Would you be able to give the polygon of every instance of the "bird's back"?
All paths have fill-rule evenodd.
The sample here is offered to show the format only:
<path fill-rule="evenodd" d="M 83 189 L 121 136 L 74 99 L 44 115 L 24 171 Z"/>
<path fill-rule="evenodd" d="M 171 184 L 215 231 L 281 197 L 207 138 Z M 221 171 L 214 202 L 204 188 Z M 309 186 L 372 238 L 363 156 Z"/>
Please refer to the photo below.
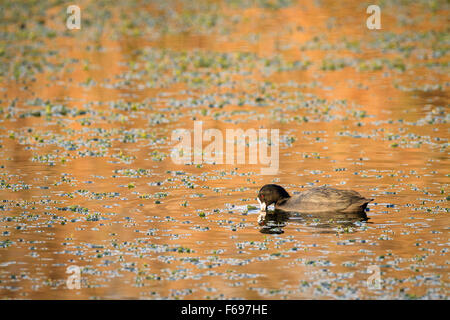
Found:
<path fill-rule="evenodd" d="M 277 205 L 277 209 L 288 211 L 292 211 L 310 213 L 330 212 L 345 213 L 354 213 L 363 212 L 368 203 L 374 199 L 366 199 L 357 192 L 352 190 L 343 190 L 327 187 L 318 187 L 316 188 L 312 188 L 290 198 L 283 203 Z"/>

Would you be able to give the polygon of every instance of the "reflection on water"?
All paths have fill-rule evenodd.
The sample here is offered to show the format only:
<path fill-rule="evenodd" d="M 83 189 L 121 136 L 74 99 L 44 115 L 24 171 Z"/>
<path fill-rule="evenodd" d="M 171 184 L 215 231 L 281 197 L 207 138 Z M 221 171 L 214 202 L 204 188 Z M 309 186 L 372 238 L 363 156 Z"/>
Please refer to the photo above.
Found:
<path fill-rule="evenodd" d="M 344 232 L 354 228 L 356 229 L 362 225 L 361 222 L 365 222 L 369 220 L 369 218 L 355 217 L 351 217 L 344 215 L 339 215 L 334 212 L 328 213 L 323 213 L 320 215 L 314 215 L 302 213 L 288 212 L 279 210 L 269 211 L 261 225 L 264 225 L 260 230 L 261 233 L 274 234 L 280 234 L 284 233 L 283 229 L 288 223 L 299 224 L 312 228 L 311 232 L 335 234 L 340 231 Z"/>
<path fill-rule="evenodd" d="M 2 1 L 0 41 L 0 298 L 23 299 L 380 299 L 449 299 L 449 284 L 449 136 L 448 3 L 444 1 L 386 1 L 381 4 L 382 30 L 367 30 L 365 3 L 354 1 L 229 0 L 225 1 L 188 0 L 120 1 L 83 1 L 81 30 L 65 30 L 66 9 L 64 1 Z M 209 163 L 178 165 L 171 161 L 172 133 L 179 128 L 193 129 L 195 121 L 202 121 L 204 130 L 217 128 L 224 137 L 227 129 L 280 129 L 279 173 L 268 176 L 260 175 L 261 165 Z M 315 217 L 274 215 L 263 229 L 257 223 L 256 192 L 267 183 L 281 184 L 290 192 L 321 185 L 351 189 L 376 200 L 368 205 L 368 221 L 348 221 Z M 69 266 L 80 267 L 81 288 L 71 290 L 66 286 Z M 373 290 L 366 285 L 373 266 L 380 268 L 382 290 Z"/>

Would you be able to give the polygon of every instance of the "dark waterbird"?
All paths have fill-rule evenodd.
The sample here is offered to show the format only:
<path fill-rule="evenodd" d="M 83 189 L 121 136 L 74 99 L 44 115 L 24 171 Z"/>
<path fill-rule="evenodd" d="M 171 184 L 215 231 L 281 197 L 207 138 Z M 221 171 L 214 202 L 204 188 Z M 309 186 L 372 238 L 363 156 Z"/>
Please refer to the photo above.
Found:
<path fill-rule="evenodd" d="M 268 206 L 274 204 L 276 210 L 301 213 L 320 216 L 332 216 L 346 218 L 367 218 L 365 211 L 368 203 L 375 199 L 369 199 L 362 196 L 357 192 L 352 190 L 341 190 L 329 187 L 322 187 L 312 188 L 296 195 L 292 196 L 281 186 L 274 184 L 267 184 L 260 189 L 257 199 L 260 205 L 261 212 L 258 218 L 258 223 L 263 225 L 266 215 Z"/>

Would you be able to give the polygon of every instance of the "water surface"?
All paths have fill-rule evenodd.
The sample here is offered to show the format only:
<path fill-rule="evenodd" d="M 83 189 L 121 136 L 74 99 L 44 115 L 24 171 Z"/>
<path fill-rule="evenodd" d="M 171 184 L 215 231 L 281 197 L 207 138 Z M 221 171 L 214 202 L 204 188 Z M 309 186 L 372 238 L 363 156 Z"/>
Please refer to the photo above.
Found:
<path fill-rule="evenodd" d="M 449 9 L 447 1 L 409 1 L 381 6 L 382 30 L 366 29 L 366 8 L 370 3 L 346 1 L 230 1 L 130 1 L 125 4 L 81 0 L 82 29 L 65 30 L 67 1 L 4 4 L 0 48 L 0 298 L 9 299 L 445 299 L 449 298 L 449 126 L 448 99 Z M 195 120 L 203 121 L 203 128 L 230 129 L 280 129 L 280 169 L 276 176 L 260 175 L 260 165 L 174 164 L 170 157 L 173 129 L 192 129 Z M 355 190 L 374 200 L 368 207 L 369 221 L 334 221 L 312 218 L 281 219 L 265 227 L 257 226 L 256 193 L 265 183 L 278 183 L 293 193 L 312 186 L 326 185 Z M 73 264 L 81 268 L 81 289 L 68 290 L 66 269 Z M 366 285 L 374 266 L 380 270 L 381 289 Z"/>

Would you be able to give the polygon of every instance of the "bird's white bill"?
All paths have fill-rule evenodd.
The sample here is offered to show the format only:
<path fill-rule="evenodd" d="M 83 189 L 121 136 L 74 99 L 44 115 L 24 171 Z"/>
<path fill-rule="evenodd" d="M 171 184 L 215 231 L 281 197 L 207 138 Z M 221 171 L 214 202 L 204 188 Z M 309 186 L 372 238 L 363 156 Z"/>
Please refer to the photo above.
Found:
<path fill-rule="evenodd" d="M 264 223 L 264 222 L 266 215 L 264 211 L 264 213 L 262 212 L 261 211 L 260 215 L 259 215 L 257 220 L 259 225 L 263 225 Z"/>
<path fill-rule="evenodd" d="M 260 201 L 260 200 L 257 196 L 257 200 L 260 205 L 260 210 L 263 212 L 267 211 L 266 210 L 266 203 Z"/>

